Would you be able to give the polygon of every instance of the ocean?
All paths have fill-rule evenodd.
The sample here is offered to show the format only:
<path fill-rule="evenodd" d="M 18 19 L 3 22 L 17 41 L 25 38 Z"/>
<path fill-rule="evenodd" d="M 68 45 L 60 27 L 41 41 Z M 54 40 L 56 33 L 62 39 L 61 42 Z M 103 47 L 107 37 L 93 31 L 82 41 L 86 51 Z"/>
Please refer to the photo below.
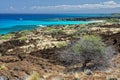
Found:
<path fill-rule="evenodd" d="M 23 30 L 30 30 L 34 29 L 38 27 L 41 27 L 51 25 L 61 25 L 76 24 L 87 24 L 92 22 L 90 21 L 63 21 L 58 19 L 69 18 L 82 18 L 97 17 L 103 17 L 110 16 L 110 14 L 0 14 L 0 34 L 6 34 L 10 32 L 15 32 Z"/>

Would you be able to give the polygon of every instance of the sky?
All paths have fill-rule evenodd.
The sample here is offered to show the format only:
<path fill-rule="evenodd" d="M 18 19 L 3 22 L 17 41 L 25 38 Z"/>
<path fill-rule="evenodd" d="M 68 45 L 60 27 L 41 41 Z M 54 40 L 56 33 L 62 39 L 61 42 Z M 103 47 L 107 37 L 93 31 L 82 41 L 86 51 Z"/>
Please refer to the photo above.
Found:
<path fill-rule="evenodd" d="M 0 13 L 120 13 L 120 0 L 0 0 Z"/>

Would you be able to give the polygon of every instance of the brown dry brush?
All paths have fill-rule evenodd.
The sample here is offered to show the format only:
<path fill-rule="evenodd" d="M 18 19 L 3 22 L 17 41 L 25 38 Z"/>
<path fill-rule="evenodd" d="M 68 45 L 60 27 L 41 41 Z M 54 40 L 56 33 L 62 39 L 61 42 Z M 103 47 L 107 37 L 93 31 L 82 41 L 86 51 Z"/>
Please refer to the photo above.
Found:
<path fill-rule="evenodd" d="M 63 64 L 63 65 L 69 67 L 67 66 L 75 65 L 81 63 L 82 65 L 83 66 L 79 68 L 82 68 L 80 69 L 84 71 L 85 69 L 98 70 L 104 70 L 111 65 L 111 61 L 110 61 L 113 55 L 114 52 L 115 54 L 115 50 L 110 46 L 105 46 L 104 44 L 101 40 L 101 38 L 94 36 L 90 36 L 86 38 L 84 37 L 79 41 L 71 45 L 73 46 L 69 47 L 66 47 L 66 49 L 62 51 L 58 52 L 60 53 L 58 56 L 59 61 Z M 92 65 L 87 66 L 88 63 L 92 63 Z M 92 38 L 94 39 L 91 39 Z"/>

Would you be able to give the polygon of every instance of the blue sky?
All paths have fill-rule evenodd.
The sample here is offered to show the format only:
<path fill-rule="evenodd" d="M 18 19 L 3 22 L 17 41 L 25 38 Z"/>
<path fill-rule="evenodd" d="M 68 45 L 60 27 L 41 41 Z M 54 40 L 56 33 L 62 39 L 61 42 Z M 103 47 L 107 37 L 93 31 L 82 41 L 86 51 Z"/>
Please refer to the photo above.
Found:
<path fill-rule="evenodd" d="M 120 13 L 120 0 L 0 0 L 0 13 Z"/>

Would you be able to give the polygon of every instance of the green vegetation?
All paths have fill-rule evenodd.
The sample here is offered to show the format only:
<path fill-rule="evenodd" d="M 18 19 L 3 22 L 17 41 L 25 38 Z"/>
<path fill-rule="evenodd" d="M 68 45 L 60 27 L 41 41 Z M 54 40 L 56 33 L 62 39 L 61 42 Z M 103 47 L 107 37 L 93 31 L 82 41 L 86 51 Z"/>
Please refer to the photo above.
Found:
<path fill-rule="evenodd" d="M 99 36 L 90 35 L 86 35 L 88 36 L 85 36 L 72 47 L 72 50 L 76 53 L 80 54 L 83 59 L 83 70 L 85 68 L 87 63 L 89 63 L 92 59 L 94 62 L 94 64 L 100 64 L 100 62 L 99 61 L 103 58 L 105 49 L 105 44 L 104 44 Z"/>
<path fill-rule="evenodd" d="M 32 32 L 28 30 L 25 30 L 18 33 L 21 35 L 18 39 L 19 40 L 23 40 L 23 41 L 27 39 L 27 36 L 25 36 L 32 33 Z"/>
<path fill-rule="evenodd" d="M 72 34 L 73 38 L 80 38 L 80 35 L 87 34 L 89 32 L 88 27 L 84 26 L 80 26 L 74 33 L 73 31 L 73 36 Z"/>
<path fill-rule="evenodd" d="M 76 27 L 73 25 L 66 25 L 65 27 L 66 29 L 70 29 Z"/>
<path fill-rule="evenodd" d="M 8 68 L 3 64 L 1 65 L 0 66 L 0 70 L 4 70 Z"/>
<path fill-rule="evenodd" d="M 40 77 L 38 73 L 37 72 L 33 72 L 26 80 L 40 80 Z"/>
<path fill-rule="evenodd" d="M 27 37 L 25 36 L 32 33 L 32 31 L 26 30 L 23 31 L 19 32 L 20 36 L 20 37 L 16 39 L 21 40 L 26 40 Z M 7 40 L 12 38 L 16 35 L 13 33 L 8 33 L 10 34 L 0 35 L 0 40 Z"/>
<path fill-rule="evenodd" d="M 26 36 L 22 36 L 18 38 L 18 40 L 22 40 L 23 41 L 27 39 L 27 37 Z"/>
<path fill-rule="evenodd" d="M 114 17 L 120 17 L 120 13 L 115 13 L 111 15 Z"/>
<path fill-rule="evenodd" d="M 108 19 L 105 21 L 112 23 L 120 23 L 120 19 L 116 18 L 110 18 L 112 19 Z"/>
<path fill-rule="evenodd" d="M 66 42 L 60 42 L 59 44 L 58 42 L 56 46 L 59 48 L 60 48 L 64 47 L 68 45 Z"/>
<path fill-rule="evenodd" d="M 80 38 L 80 35 L 75 33 L 75 34 L 72 35 L 73 38 Z"/>
<path fill-rule="evenodd" d="M 88 31 L 88 27 L 84 26 L 83 27 L 79 27 L 79 30 L 78 28 L 77 33 L 79 33 L 86 34 Z"/>
<path fill-rule="evenodd" d="M 22 36 L 27 35 L 33 32 L 29 30 L 25 30 L 20 32 L 19 32 Z"/>
<path fill-rule="evenodd" d="M 5 35 L 0 35 L 0 40 L 7 40 L 15 36 L 13 35 L 15 34 L 10 33 Z"/>
<path fill-rule="evenodd" d="M 48 34 L 57 35 L 65 32 L 62 31 L 64 30 L 52 28 L 47 28 L 45 32 L 45 34 Z"/>
<path fill-rule="evenodd" d="M 73 50 L 76 52 L 83 53 L 83 54 L 87 53 L 93 54 L 98 53 L 103 53 L 104 49 L 104 45 L 105 46 L 103 42 L 102 42 L 100 37 L 98 36 L 90 35 L 86 35 L 88 36 L 84 36 L 77 44 L 73 46 Z M 85 52 L 86 53 L 84 53 L 84 52 Z"/>

